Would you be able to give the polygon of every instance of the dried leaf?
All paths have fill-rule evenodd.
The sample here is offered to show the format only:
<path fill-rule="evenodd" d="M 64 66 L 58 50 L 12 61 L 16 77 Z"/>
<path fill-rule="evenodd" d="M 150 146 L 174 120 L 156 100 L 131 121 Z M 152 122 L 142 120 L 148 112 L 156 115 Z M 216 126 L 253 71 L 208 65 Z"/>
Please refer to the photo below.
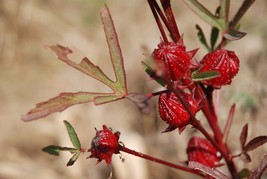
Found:
<path fill-rule="evenodd" d="M 248 131 L 248 124 L 245 124 L 240 135 L 240 139 L 239 137 L 240 142 L 241 150 L 243 150 L 247 139 Z"/>
<path fill-rule="evenodd" d="M 265 154 L 262 159 L 260 165 L 256 168 L 258 169 L 256 169 L 252 172 L 250 174 L 248 178 L 249 179 L 260 179 L 263 173 L 267 168 L 267 155 Z"/>
<path fill-rule="evenodd" d="M 211 168 L 202 164 L 197 162 L 189 161 L 188 167 L 193 169 L 201 171 L 217 179 L 230 179 L 230 178 L 220 171 L 215 168 Z"/>
<path fill-rule="evenodd" d="M 253 139 L 249 142 L 247 143 L 243 150 L 245 152 L 251 151 L 266 143 L 267 141 L 267 136 L 259 136 Z"/>
<path fill-rule="evenodd" d="M 43 151 L 52 155 L 59 156 L 60 151 L 68 151 L 72 153 L 73 152 L 77 150 L 75 148 L 63 147 L 50 145 L 50 146 L 45 147 L 42 149 Z"/>
<path fill-rule="evenodd" d="M 75 163 L 78 158 L 80 154 L 80 152 L 78 152 L 74 154 L 69 161 L 68 160 L 67 166 L 71 166 Z"/>
<path fill-rule="evenodd" d="M 64 123 L 69 135 L 71 141 L 73 145 L 76 149 L 80 150 L 81 146 L 79 139 L 77 135 L 77 134 L 72 126 L 68 121 L 64 120 Z"/>
<path fill-rule="evenodd" d="M 144 114 L 149 114 L 151 112 L 152 104 L 149 96 L 144 94 L 136 93 L 131 93 L 126 96 L 126 98 L 127 98 L 134 102 Z"/>

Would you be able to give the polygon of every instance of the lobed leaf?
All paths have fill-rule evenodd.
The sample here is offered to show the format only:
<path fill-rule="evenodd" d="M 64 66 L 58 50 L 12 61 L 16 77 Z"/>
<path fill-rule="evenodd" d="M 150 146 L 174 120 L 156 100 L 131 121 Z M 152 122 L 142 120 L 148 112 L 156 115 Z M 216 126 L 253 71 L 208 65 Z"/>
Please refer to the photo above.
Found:
<path fill-rule="evenodd" d="M 68 121 L 64 120 L 64 124 L 67 130 L 71 141 L 74 147 L 78 150 L 80 150 L 81 146 L 79 139 L 77 135 L 77 134 L 72 126 Z"/>
<path fill-rule="evenodd" d="M 80 152 L 77 152 L 71 157 L 72 158 L 68 161 L 67 166 L 71 166 L 75 163 L 78 158 L 80 154 Z"/>
<path fill-rule="evenodd" d="M 215 168 L 211 168 L 200 163 L 192 161 L 189 161 L 188 167 L 193 169 L 201 171 L 217 179 L 230 179 L 230 178 L 220 171 Z"/>
<path fill-rule="evenodd" d="M 43 151 L 52 155 L 59 156 L 60 151 L 68 151 L 72 153 L 77 150 L 74 148 L 64 147 L 51 145 L 46 147 L 45 147 L 42 149 Z"/>
<path fill-rule="evenodd" d="M 248 124 L 245 124 L 242 129 L 242 131 L 239 138 L 240 142 L 241 149 L 243 150 L 247 139 L 248 131 Z"/>
<path fill-rule="evenodd" d="M 244 152 L 243 151 L 240 155 L 241 159 L 246 163 L 250 163 L 252 161 L 250 155 L 248 153 Z"/>
<path fill-rule="evenodd" d="M 205 46 L 208 51 L 210 51 L 210 49 L 211 49 L 207 43 L 205 36 L 203 32 L 203 31 L 199 25 L 196 25 L 196 28 L 198 32 L 197 35 L 201 43 Z"/>
<path fill-rule="evenodd" d="M 267 141 L 267 136 L 259 136 L 257 137 L 256 137 L 246 144 L 243 150 L 245 152 L 251 151 L 266 143 Z"/>

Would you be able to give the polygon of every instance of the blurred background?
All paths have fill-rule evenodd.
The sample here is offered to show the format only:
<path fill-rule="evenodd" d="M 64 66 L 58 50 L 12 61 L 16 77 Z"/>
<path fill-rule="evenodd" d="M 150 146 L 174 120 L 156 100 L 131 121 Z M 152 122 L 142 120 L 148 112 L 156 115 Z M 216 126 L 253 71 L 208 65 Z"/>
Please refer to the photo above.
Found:
<path fill-rule="evenodd" d="M 99 14 L 105 3 L 109 5 L 117 31 L 124 57 L 129 92 L 147 92 L 160 90 L 159 86 L 145 75 L 140 62 L 150 54 L 160 41 L 160 35 L 146 1 L 142 0 L 129 1 L 117 0 L 108 1 L 98 0 L 0 0 L 0 97 L 1 101 L 0 110 L 0 179 L 22 179 L 95 178 L 108 178 L 111 170 L 114 178 L 140 179 L 191 178 L 195 176 L 124 154 L 125 162 L 121 162 L 118 155 L 113 156 L 112 169 L 102 162 L 96 166 L 96 159 L 85 159 L 89 154 L 81 155 L 78 161 L 71 167 L 66 167 L 67 162 L 71 155 L 63 153 L 58 157 L 50 156 L 40 150 L 44 147 L 50 145 L 72 146 L 62 120 L 68 120 L 75 128 L 84 148 L 88 148 L 95 133 L 94 127 L 101 129 L 103 124 L 121 132 L 121 140 L 128 147 L 173 162 L 181 162 L 186 161 L 185 149 L 190 135 L 197 134 L 195 130 L 189 127 L 179 136 L 177 131 L 160 134 L 168 126 L 158 118 L 155 97 L 151 115 L 142 115 L 132 102 L 125 100 L 99 106 L 91 104 L 85 104 L 72 107 L 61 113 L 54 114 L 42 119 L 27 123 L 20 120 L 21 116 L 34 107 L 36 103 L 41 102 L 56 96 L 61 92 L 93 91 L 98 92 L 106 92 L 110 90 L 105 86 L 61 62 L 48 50 L 43 46 L 57 43 L 72 49 L 75 53 L 70 56 L 74 61 L 78 62 L 85 56 L 101 67 L 106 74 L 114 78 L 104 34 Z M 234 50 L 241 60 L 241 67 L 238 75 L 233 81 L 232 85 L 224 87 L 220 93 L 219 119 L 223 127 L 227 118 L 229 109 L 234 102 L 237 106 L 235 116 L 228 143 L 234 154 L 240 153 L 238 139 L 243 125 L 249 123 L 249 139 L 259 135 L 266 135 L 267 115 L 266 111 L 267 47 L 267 1 L 256 1 L 242 20 L 241 30 L 248 33 L 246 37 L 238 41 L 229 44 L 228 49 Z M 194 24 L 199 24 L 209 37 L 210 27 L 186 7 L 182 0 L 172 2 L 178 25 L 181 32 L 185 32 L 184 39 L 188 50 L 200 48 L 195 58 L 200 59 L 207 53 L 198 41 Z M 252 162 L 247 164 L 237 159 L 236 163 L 240 169 L 245 166 L 253 169 L 257 166 L 262 156 L 267 150 L 266 145 L 252 152 Z M 218 1 L 201 0 L 202 4 L 206 4 L 214 12 Z M 231 16 L 240 5 L 241 1 L 232 1 Z M 205 119 L 200 113 L 199 118 L 206 125 Z M 224 166 L 219 169 L 225 171 Z"/>

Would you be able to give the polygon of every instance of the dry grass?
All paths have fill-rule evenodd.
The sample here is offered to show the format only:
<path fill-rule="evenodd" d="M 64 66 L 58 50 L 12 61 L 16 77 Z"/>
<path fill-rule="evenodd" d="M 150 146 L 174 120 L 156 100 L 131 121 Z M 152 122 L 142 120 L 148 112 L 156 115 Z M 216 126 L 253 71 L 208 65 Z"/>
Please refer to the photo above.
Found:
<path fill-rule="evenodd" d="M 163 122 L 155 120 L 156 110 L 149 116 L 142 116 L 131 102 L 125 100 L 120 102 L 96 107 L 91 104 L 82 105 L 70 108 L 66 111 L 35 122 L 25 123 L 20 120 L 20 115 L 25 113 L 38 102 L 46 100 L 64 91 L 107 91 L 101 84 L 76 71 L 56 60 L 52 53 L 44 49 L 43 45 L 58 43 L 71 48 L 76 52 L 71 57 L 78 60 L 86 56 L 103 68 L 109 75 L 113 75 L 108 61 L 109 57 L 98 12 L 103 7 L 104 1 L 94 0 L 82 1 L 60 0 L 56 1 L 50 0 L 0 0 L 0 97 L 1 101 L 0 114 L 0 178 L 7 179 L 19 178 L 24 179 L 36 178 L 40 179 L 73 178 L 107 178 L 110 170 L 102 163 L 95 167 L 95 160 L 85 160 L 86 156 L 82 156 L 73 167 L 65 167 L 69 155 L 57 158 L 46 155 L 40 149 L 48 144 L 70 145 L 62 120 L 69 120 L 77 130 L 83 145 L 88 148 L 94 133 L 94 127 L 101 128 L 102 123 L 122 132 L 122 141 L 131 148 L 153 154 L 161 158 L 169 159 L 174 162 L 186 160 L 184 153 L 188 135 L 192 135 L 190 128 L 180 136 L 175 132 L 164 134 L 159 134 L 166 126 Z M 267 118 L 266 107 L 266 81 L 267 77 L 266 52 L 267 25 L 266 20 L 267 5 L 266 1 L 257 1 L 245 17 L 241 29 L 249 33 L 245 38 L 228 46 L 235 51 L 241 59 L 241 69 L 238 76 L 231 87 L 225 87 L 221 93 L 221 101 L 219 111 L 221 123 L 224 124 L 230 106 L 233 102 L 237 102 L 237 110 L 229 142 L 234 153 L 238 153 L 238 136 L 243 125 L 249 123 L 249 138 L 259 135 L 266 135 Z M 156 85 L 144 77 L 145 73 L 141 70 L 140 61 L 154 49 L 159 41 L 159 33 L 157 29 L 145 0 L 128 1 L 118 0 L 108 2 L 115 22 L 124 55 L 130 92 L 147 92 L 155 89 Z M 170 169 L 123 154 L 127 161 L 122 165 L 117 156 L 113 157 L 115 162 L 113 169 L 114 178 L 187 178 L 188 176 L 181 172 Z M 181 31 L 185 33 L 185 42 L 189 49 L 201 47 L 196 38 L 194 25 L 198 23 L 208 30 L 208 26 L 186 8 L 181 1 L 173 1 L 175 11 Z M 267 150 L 266 146 L 253 152 L 253 160 L 251 164 L 238 163 L 239 167 L 245 166 L 254 167 Z M 206 51 L 202 48 L 196 57 L 200 58 Z M 204 3 L 211 3 L 207 0 L 203 0 Z M 236 0 L 233 7 L 237 7 Z"/>

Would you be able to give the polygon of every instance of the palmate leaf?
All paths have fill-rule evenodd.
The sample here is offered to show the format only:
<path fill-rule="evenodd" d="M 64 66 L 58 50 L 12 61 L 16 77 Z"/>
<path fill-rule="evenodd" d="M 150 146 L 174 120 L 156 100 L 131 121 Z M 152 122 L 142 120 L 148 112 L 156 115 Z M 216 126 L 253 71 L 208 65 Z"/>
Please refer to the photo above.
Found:
<path fill-rule="evenodd" d="M 86 57 L 78 64 L 71 60 L 68 55 L 72 53 L 72 50 L 66 47 L 59 45 L 55 45 L 47 47 L 52 50 L 56 54 L 57 58 L 67 64 L 85 74 L 101 82 L 113 90 L 113 93 L 102 93 L 86 92 L 66 93 L 62 93 L 55 97 L 44 102 L 37 104 L 35 108 L 31 109 L 27 114 L 22 116 L 22 120 L 26 121 L 30 121 L 45 117 L 52 113 L 56 112 L 60 112 L 73 105 L 90 102 L 95 102 L 95 104 L 101 104 L 118 100 L 124 98 L 128 94 L 127 90 L 125 73 L 123 59 L 119 43 L 114 25 L 109 11 L 106 5 L 100 13 L 109 49 L 111 59 L 116 79 L 115 82 L 105 75 L 105 74 L 99 67 L 95 65 Z"/>

